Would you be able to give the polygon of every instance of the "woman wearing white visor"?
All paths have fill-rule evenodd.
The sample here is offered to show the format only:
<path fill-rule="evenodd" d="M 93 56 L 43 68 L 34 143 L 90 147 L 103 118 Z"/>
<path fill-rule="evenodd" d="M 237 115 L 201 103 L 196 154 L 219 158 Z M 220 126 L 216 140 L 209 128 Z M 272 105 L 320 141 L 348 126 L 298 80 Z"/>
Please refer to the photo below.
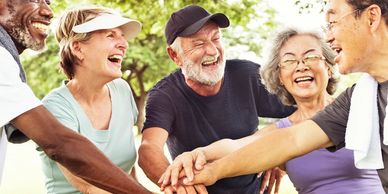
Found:
<path fill-rule="evenodd" d="M 122 78 L 121 65 L 128 46 L 128 40 L 135 37 L 141 31 L 141 22 L 122 17 L 110 9 L 101 7 L 85 7 L 67 11 L 60 19 L 60 23 L 56 31 L 56 37 L 60 47 L 60 65 L 68 79 L 58 88 L 49 93 L 43 100 L 43 104 L 66 126 L 83 135 L 96 145 L 112 162 L 127 172 L 131 172 L 131 176 L 136 180 L 133 166 L 136 160 L 136 151 L 132 128 L 137 118 L 137 109 L 130 87 Z M 46 183 L 47 193 L 103 193 L 105 192 L 74 176 L 61 166 L 47 157 L 44 152 L 37 148 L 43 162 L 43 170 L 46 177 Z M 74 150 L 74 157 L 83 157 L 77 154 L 77 150 Z M 143 187 L 135 181 L 137 187 Z"/>

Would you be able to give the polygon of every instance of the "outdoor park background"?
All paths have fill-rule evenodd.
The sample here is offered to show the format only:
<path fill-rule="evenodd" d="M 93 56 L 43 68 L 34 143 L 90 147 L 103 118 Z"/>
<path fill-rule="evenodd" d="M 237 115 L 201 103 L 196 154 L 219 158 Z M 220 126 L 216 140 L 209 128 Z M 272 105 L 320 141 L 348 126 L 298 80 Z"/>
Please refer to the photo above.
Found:
<path fill-rule="evenodd" d="M 195 3 L 207 8 L 211 13 L 220 12 L 225 13 L 231 21 L 231 26 L 223 31 L 227 58 L 235 58 L 248 59 L 261 64 L 265 62 L 266 47 L 274 31 L 287 25 L 295 25 L 299 27 L 305 27 L 319 29 L 324 17 L 322 13 L 323 3 L 319 0 L 179 0 L 151 0 L 147 1 L 129 0 L 117 0 L 113 1 L 101 0 L 78 1 L 74 0 L 52 1 L 52 7 L 56 14 L 52 27 L 56 27 L 55 21 L 63 10 L 73 5 L 92 4 L 102 5 L 120 10 L 125 15 L 131 18 L 137 19 L 143 23 L 142 33 L 135 39 L 130 41 L 128 50 L 122 66 L 123 74 L 123 79 L 127 80 L 133 90 L 136 102 L 140 112 L 137 125 L 134 129 L 135 134 L 142 127 L 144 108 L 147 92 L 156 82 L 177 68 L 168 57 L 165 51 L 166 45 L 163 32 L 165 23 L 172 12 L 188 4 Z M 40 162 L 34 143 L 30 142 L 19 145 L 9 144 L 6 159 L 5 170 L 0 188 L 0 194 L 34 194 L 45 193 L 43 175 L 41 171 Z M 29 52 L 23 53 L 22 59 L 28 78 L 28 83 L 40 99 L 51 90 L 59 86 L 65 77 L 58 71 L 58 47 L 52 34 L 47 41 L 47 47 L 43 53 Z M 297 193 L 286 176 L 283 181 L 280 193 L 291 194 Z M 353 83 L 359 77 L 357 75 L 343 77 L 337 93 Z M 146 187 L 154 191 L 158 191 L 157 187 L 146 178 L 139 168 L 137 168 L 139 179 Z M 135 146 L 139 146 L 141 136 L 139 134 Z M 268 120 L 261 117 L 261 124 Z"/>

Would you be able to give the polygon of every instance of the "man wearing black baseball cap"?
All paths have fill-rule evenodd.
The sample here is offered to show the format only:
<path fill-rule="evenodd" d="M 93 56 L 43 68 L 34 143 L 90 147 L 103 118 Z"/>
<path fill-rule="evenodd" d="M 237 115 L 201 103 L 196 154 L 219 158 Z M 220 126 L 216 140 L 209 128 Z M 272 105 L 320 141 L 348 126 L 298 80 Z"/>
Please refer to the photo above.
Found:
<path fill-rule="evenodd" d="M 294 110 L 283 106 L 275 96 L 270 96 L 261 83 L 258 73 L 259 64 L 244 60 L 225 60 L 221 29 L 229 26 L 229 19 L 222 13 L 211 14 L 202 7 L 195 5 L 190 5 L 173 13 L 166 24 L 165 33 L 168 45 L 167 51 L 171 59 L 181 68 L 158 82 L 150 92 L 146 108 L 146 120 L 143 131 L 143 139 L 139 151 L 139 164 L 150 179 L 157 184 L 163 185 L 157 182 L 170 164 L 164 155 L 163 148 L 166 142 L 173 159 L 184 152 L 187 152 L 225 138 L 235 139 L 250 135 L 257 130 L 259 116 L 266 117 L 285 117 Z M 255 174 L 221 180 L 205 189 L 212 194 L 258 193 L 260 181 Z M 173 180 L 172 185 L 164 187 L 165 193 L 207 193 L 202 185 L 184 186 Z M 193 156 L 186 153 L 177 159 Z M 196 159 L 194 155 L 189 163 L 184 164 L 190 165 Z M 218 158 L 215 154 L 205 159 Z"/>

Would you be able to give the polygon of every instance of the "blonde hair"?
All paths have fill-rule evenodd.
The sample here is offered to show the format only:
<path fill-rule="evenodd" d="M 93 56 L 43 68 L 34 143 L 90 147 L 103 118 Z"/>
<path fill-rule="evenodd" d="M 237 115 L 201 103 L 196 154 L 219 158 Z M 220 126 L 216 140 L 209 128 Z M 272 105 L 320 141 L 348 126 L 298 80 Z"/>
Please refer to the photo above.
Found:
<path fill-rule="evenodd" d="M 62 70 L 69 79 L 71 79 L 74 77 L 75 69 L 75 64 L 77 61 L 77 57 L 73 54 L 72 49 L 72 44 L 75 42 L 80 42 L 89 40 L 91 36 L 91 32 L 87 33 L 76 33 L 72 31 L 73 27 L 80 24 L 84 23 L 100 15 L 108 13 L 108 14 L 115 13 L 115 11 L 111 9 L 103 7 L 95 6 L 84 6 L 86 7 L 70 9 L 64 12 L 59 21 L 59 25 L 56 31 L 56 40 L 58 41 L 60 49 L 59 51 L 60 55 L 60 66 Z"/>
<path fill-rule="evenodd" d="M 276 35 L 271 48 L 268 61 L 261 70 L 260 75 L 261 73 L 262 81 L 269 92 L 278 96 L 282 103 L 286 105 L 296 105 L 295 99 L 293 97 L 286 89 L 281 83 L 279 77 L 279 70 L 278 66 L 280 62 L 280 50 L 289 39 L 295 36 L 302 35 L 307 35 L 312 37 L 316 39 L 322 50 L 322 53 L 325 58 L 325 62 L 329 68 L 330 76 L 326 90 L 330 94 L 334 94 L 337 88 L 337 85 L 339 81 L 339 74 L 334 61 L 335 55 L 333 50 L 324 42 L 322 36 L 317 32 L 311 32 L 313 31 L 305 32 L 299 31 L 294 28 L 289 28 L 280 32 Z"/>

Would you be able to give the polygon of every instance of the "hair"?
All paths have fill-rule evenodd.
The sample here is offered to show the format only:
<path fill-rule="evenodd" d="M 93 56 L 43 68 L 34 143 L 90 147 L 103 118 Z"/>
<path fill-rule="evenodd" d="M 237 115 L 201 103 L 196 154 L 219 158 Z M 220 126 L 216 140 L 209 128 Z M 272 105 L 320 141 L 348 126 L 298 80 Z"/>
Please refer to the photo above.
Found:
<path fill-rule="evenodd" d="M 181 38 L 179 37 L 177 37 L 170 46 L 170 48 L 174 51 L 179 54 L 183 54 L 183 50 L 181 42 Z"/>
<path fill-rule="evenodd" d="M 296 105 L 296 102 L 292 95 L 287 91 L 285 87 L 281 84 L 279 76 L 280 71 L 278 66 L 280 63 L 280 50 L 289 39 L 295 36 L 302 35 L 307 35 L 315 38 L 320 45 L 322 50 L 323 56 L 331 74 L 331 78 L 329 78 L 328 84 L 326 90 L 329 94 L 333 94 L 336 91 L 339 80 L 339 74 L 334 61 L 335 55 L 333 50 L 324 42 L 322 36 L 317 32 L 302 32 L 297 30 L 293 28 L 283 30 L 276 35 L 271 48 L 270 51 L 268 60 L 261 70 L 262 81 L 265 86 L 269 92 L 278 96 L 283 104 L 288 105 Z"/>
<path fill-rule="evenodd" d="M 388 24 L 388 1 L 386 0 L 347 0 L 347 3 L 356 10 L 359 10 L 357 11 L 356 12 L 356 17 L 359 17 L 364 9 L 370 6 L 371 5 L 375 4 L 379 6 L 381 10 L 381 13 L 384 18 L 385 23 Z"/>
<path fill-rule="evenodd" d="M 92 32 L 86 33 L 76 33 L 72 31 L 73 27 L 80 24 L 84 23 L 100 15 L 108 13 L 114 13 L 114 11 L 108 8 L 95 6 L 85 6 L 87 7 L 77 8 L 71 9 L 64 12 L 59 21 L 59 25 L 56 31 L 56 40 L 58 41 L 60 49 L 59 51 L 60 55 L 60 66 L 62 70 L 69 79 L 73 79 L 75 72 L 75 66 L 78 59 L 72 51 L 72 44 L 75 42 L 80 42 L 90 40 Z"/>

